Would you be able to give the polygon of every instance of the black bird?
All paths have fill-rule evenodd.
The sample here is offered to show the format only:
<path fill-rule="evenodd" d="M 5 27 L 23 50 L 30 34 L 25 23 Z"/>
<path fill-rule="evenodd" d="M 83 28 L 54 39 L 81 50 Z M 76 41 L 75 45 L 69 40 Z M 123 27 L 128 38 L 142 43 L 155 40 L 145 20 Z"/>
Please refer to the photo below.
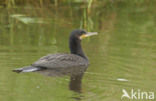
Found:
<path fill-rule="evenodd" d="M 41 57 L 38 61 L 34 62 L 32 65 L 23 67 L 22 68 L 18 68 L 12 71 L 15 72 L 19 73 L 24 72 L 31 72 L 40 71 L 51 70 L 55 69 L 57 70 L 61 69 L 64 70 L 68 70 L 68 68 L 73 67 L 71 68 L 76 67 L 74 68 L 79 67 L 88 66 L 89 63 L 87 58 L 84 53 L 81 46 L 81 39 L 94 35 L 98 34 L 96 33 L 98 32 L 86 32 L 85 30 L 81 30 L 80 29 L 72 31 L 69 38 L 69 42 L 70 54 L 61 53 L 55 54 L 50 54 L 46 56 Z"/>

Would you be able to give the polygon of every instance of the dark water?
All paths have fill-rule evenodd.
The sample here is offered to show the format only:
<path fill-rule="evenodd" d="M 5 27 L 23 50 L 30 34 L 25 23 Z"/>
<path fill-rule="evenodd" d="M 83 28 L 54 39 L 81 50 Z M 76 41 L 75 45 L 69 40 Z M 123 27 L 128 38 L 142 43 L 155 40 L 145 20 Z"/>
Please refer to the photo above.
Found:
<path fill-rule="evenodd" d="M 120 3 L 106 6 L 96 6 L 88 10 L 84 7 L 80 7 L 75 4 L 75 5 L 52 8 L 19 7 L 12 9 L 0 8 L 0 85 L 0 100 L 3 101 L 73 101 L 77 100 L 88 101 L 121 101 L 122 91 L 124 89 L 129 93 L 133 88 L 135 91 L 156 92 L 156 10 L 155 12 L 156 6 L 152 3 L 134 5 L 129 3 Z M 85 39 L 82 42 L 84 50 L 90 61 L 90 65 L 84 74 L 73 79 L 68 76 L 58 77 L 49 77 L 36 73 L 15 74 L 10 70 L 30 64 L 39 58 L 50 53 L 69 52 L 68 45 L 68 36 L 72 29 L 83 28 L 89 31 L 96 31 L 100 35 Z M 129 98 L 124 98 L 124 101 L 129 101 Z"/>

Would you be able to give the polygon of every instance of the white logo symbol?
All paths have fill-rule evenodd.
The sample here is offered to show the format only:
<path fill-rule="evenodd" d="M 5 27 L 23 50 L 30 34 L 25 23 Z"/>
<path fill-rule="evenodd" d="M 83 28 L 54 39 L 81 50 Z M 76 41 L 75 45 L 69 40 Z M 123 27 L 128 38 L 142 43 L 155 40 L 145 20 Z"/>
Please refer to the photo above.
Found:
<path fill-rule="evenodd" d="M 130 97 L 125 89 L 122 90 L 123 94 L 121 98 L 122 99 L 124 97 L 126 97 L 130 99 Z"/>

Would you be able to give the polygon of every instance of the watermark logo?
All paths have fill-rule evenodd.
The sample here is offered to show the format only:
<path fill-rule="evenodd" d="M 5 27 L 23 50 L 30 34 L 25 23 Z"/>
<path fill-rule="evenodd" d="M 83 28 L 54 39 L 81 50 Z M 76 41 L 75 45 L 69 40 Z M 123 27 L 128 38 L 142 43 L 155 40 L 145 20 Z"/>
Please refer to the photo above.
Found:
<path fill-rule="evenodd" d="M 148 92 L 139 90 L 141 89 L 136 90 L 132 89 L 130 90 L 132 91 L 128 92 L 124 89 L 122 89 L 123 95 L 122 93 L 121 99 L 125 98 L 130 99 L 134 100 L 132 99 L 137 100 L 154 100 L 154 92 Z"/>

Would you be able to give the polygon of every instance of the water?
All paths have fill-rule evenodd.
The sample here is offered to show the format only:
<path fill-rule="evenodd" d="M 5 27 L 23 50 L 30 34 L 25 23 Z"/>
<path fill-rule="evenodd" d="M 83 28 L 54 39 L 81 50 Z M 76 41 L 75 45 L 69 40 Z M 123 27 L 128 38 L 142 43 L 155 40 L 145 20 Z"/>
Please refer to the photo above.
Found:
<path fill-rule="evenodd" d="M 12 9 L 0 8 L 0 68 L 1 66 L 0 75 L 0 97 L 1 101 L 38 101 L 36 100 L 45 101 L 73 101 L 77 100 L 88 101 L 121 101 L 122 91 L 124 88 L 129 94 L 131 89 L 149 92 L 156 92 L 156 44 L 156 40 L 155 5 L 149 2 L 147 7 L 145 2 L 141 5 L 134 5 L 130 3 L 109 4 L 104 7 L 100 6 L 91 8 L 87 13 L 87 9 L 74 3 L 75 6 L 70 5 L 66 6 L 50 8 L 19 7 Z M 39 58 L 50 53 L 58 53 L 60 52 L 69 53 L 68 44 L 68 38 L 70 31 L 77 28 L 84 28 L 90 31 L 99 32 L 98 36 L 94 36 L 83 40 L 83 48 L 90 61 L 90 65 L 84 74 L 82 78 L 77 78 L 78 82 L 72 82 L 69 76 L 53 77 L 44 76 L 38 73 L 29 73 L 17 74 L 11 71 L 13 69 L 31 64 Z M 130 99 L 124 98 L 125 101 L 129 101 Z"/>

